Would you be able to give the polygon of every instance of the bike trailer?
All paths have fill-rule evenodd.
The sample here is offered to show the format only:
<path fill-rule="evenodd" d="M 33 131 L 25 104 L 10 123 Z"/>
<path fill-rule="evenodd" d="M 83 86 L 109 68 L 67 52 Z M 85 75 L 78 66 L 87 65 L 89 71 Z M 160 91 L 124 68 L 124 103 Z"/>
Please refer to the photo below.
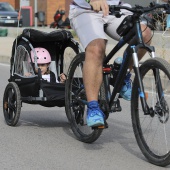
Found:
<path fill-rule="evenodd" d="M 79 51 L 78 43 L 74 40 L 70 31 L 64 30 L 58 30 L 48 33 L 41 31 L 33 29 L 24 29 L 21 35 L 16 38 L 13 43 L 10 64 L 10 77 L 8 80 L 9 82 L 5 89 L 3 100 L 3 110 L 5 119 L 7 124 L 11 126 L 16 125 L 19 119 L 22 103 L 22 102 L 30 104 L 39 104 L 46 107 L 52 107 L 56 106 L 61 107 L 65 106 L 65 83 L 48 82 L 42 78 L 41 72 L 38 68 L 35 54 L 34 62 L 32 62 L 31 55 L 31 49 L 36 53 L 34 48 L 41 47 L 47 49 L 50 54 L 51 58 L 50 69 L 55 75 L 58 80 L 59 76 L 63 72 L 64 62 L 65 48 L 70 47 L 76 55 Z M 26 76 L 25 73 L 31 73 L 30 76 Z"/>

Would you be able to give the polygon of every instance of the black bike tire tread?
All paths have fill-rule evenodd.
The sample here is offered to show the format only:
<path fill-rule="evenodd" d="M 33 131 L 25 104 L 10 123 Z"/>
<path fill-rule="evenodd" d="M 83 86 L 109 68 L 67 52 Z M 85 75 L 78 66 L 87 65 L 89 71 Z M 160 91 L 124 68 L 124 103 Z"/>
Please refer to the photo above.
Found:
<path fill-rule="evenodd" d="M 144 155 L 148 160 L 150 162 L 153 164 L 164 167 L 170 164 L 170 151 L 168 154 L 166 158 L 167 159 L 163 159 L 159 160 L 151 155 L 150 155 L 148 150 L 144 147 L 144 144 L 143 144 L 138 131 L 137 122 L 135 122 L 135 118 L 134 117 L 136 116 L 135 109 L 137 107 L 133 105 L 135 105 L 135 101 L 137 101 L 137 99 L 135 99 L 135 96 L 138 90 L 137 91 L 138 87 L 137 82 L 137 78 L 135 75 L 135 77 L 132 90 L 132 94 L 131 109 L 131 116 L 133 129 L 136 139 L 137 142 L 139 147 Z M 141 76 L 144 69 L 147 69 L 147 67 L 151 67 L 153 65 L 158 65 L 165 70 L 166 70 L 166 74 L 170 77 L 170 64 L 165 60 L 161 58 L 152 58 L 154 59 L 149 59 L 147 60 L 141 65 L 140 70 Z"/>
<path fill-rule="evenodd" d="M 20 96 L 21 98 L 20 91 L 18 85 L 14 82 L 10 82 L 6 87 L 4 94 L 4 98 L 5 98 L 6 93 L 8 89 L 8 88 L 12 87 L 14 90 L 16 94 L 15 93 L 16 97 L 16 104 L 17 102 L 16 109 L 17 109 L 13 120 L 10 122 L 6 119 L 5 113 L 4 111 L 4 116 L 7 124 L 10 126 L 15 126 L 18 122 L 20 117 L 21 107 L 21 101 Z M 4 99 L 3 100 L 3 108 L 4 106 Z"/>
<path fill-rule="evenodd" d="M 85 53 L 79 53 L 79 54 L 75 56 L 75 57 L 72 61 L 70 65 L 68 70 L 68 74 L 67 74 L 68 76 L 66 84 L 66 98 L 65 96 L 66 103 L 65 101 L 66 105 L 66 114 L 71 126 L 71 128 L 74 134 L 78 140 L 83 142 L 86 143 L 91 143 L 97 140 L 101 134 L 103 130 L 101 129 L 94 129 L 93 133 L 90 135 L 82 136 L 77 130 L 77 129 L 74 124 L 75 124 L 74 119 L 72 119 L 72 116 L 70 112 L 69 101 L 68 95 L 70 86 L 70 75 L 74 74 L 72 73 L 74 69 L 74 67 L 76 67 L 78 63 L 82 62 L 83 60 L 84 62 L 85 57 Z"/>

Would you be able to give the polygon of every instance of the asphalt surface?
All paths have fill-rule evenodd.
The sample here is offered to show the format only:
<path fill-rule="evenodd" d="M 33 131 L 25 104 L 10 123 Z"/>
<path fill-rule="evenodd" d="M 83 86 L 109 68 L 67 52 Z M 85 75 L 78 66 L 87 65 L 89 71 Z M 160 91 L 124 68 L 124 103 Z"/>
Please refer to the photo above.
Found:
<path fill-rule="evenodd" d="M 22 105 L 20 118 L 18 124 L 14 127 L 8 126 L 5 122 L 3 112 L 3 94 L 8 83 L 9 73 L 9 64 L 0 64 L 0 75 L 1 79 L 0 88 L 0 152 L 0 170 L 160 170 L 169 169 L 170 165 L 164 168 L 156 166 L 148 162 L 141 152 L 136 142 L 132 127 L 130 108 L 130 102 L 120 99 L 122 108 L 122 112 L 111 113 L 107 122 L 108 122 L 109 128 L 104 130 L 98 140 L 91 144 L 83 143 L 77 140 L 75 136 L 72 132 L 65 112 L 65 108 L 53 107 L 45 107 L 38 105 L 29 104 L 23 103 Z"/>

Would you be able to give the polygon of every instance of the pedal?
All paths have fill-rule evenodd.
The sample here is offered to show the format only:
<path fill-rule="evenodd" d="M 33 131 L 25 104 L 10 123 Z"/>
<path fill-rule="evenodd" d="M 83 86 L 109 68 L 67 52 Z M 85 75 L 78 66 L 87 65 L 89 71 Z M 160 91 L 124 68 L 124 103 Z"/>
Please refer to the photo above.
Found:
<path fill-rule="evenodd" d="M 107 124 L 106 119 L 104 123 L 105 123 L 105 124 L 101 126 L 93 127 L 91 128 L 94 129 L 104 129 L 108 128 L 108 122 Z"/>
<path fill-rule="evenodd" d="M 100 129 L 104 129 L 105 128 L 104 124 L 103 126 L 99 126 L 96 128 Z"/>
<path fill-rule="evenodd" d="M 118 99 L 115 101 L 114 101 L 112 106 L 111 109 L 112 112 L 118 112 L 122 111 L 122 109 L 120 105 L 120 100 Z"/>

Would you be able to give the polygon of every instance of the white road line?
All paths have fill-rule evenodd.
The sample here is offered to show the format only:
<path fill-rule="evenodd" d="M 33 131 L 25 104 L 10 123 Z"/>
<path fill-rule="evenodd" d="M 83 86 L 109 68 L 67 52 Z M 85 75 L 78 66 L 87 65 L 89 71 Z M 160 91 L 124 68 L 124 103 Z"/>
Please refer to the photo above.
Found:
<path fill-rule="evenodd" d="M 10 64 L 0 63 L 1 66 L 10 66 Z"/>

